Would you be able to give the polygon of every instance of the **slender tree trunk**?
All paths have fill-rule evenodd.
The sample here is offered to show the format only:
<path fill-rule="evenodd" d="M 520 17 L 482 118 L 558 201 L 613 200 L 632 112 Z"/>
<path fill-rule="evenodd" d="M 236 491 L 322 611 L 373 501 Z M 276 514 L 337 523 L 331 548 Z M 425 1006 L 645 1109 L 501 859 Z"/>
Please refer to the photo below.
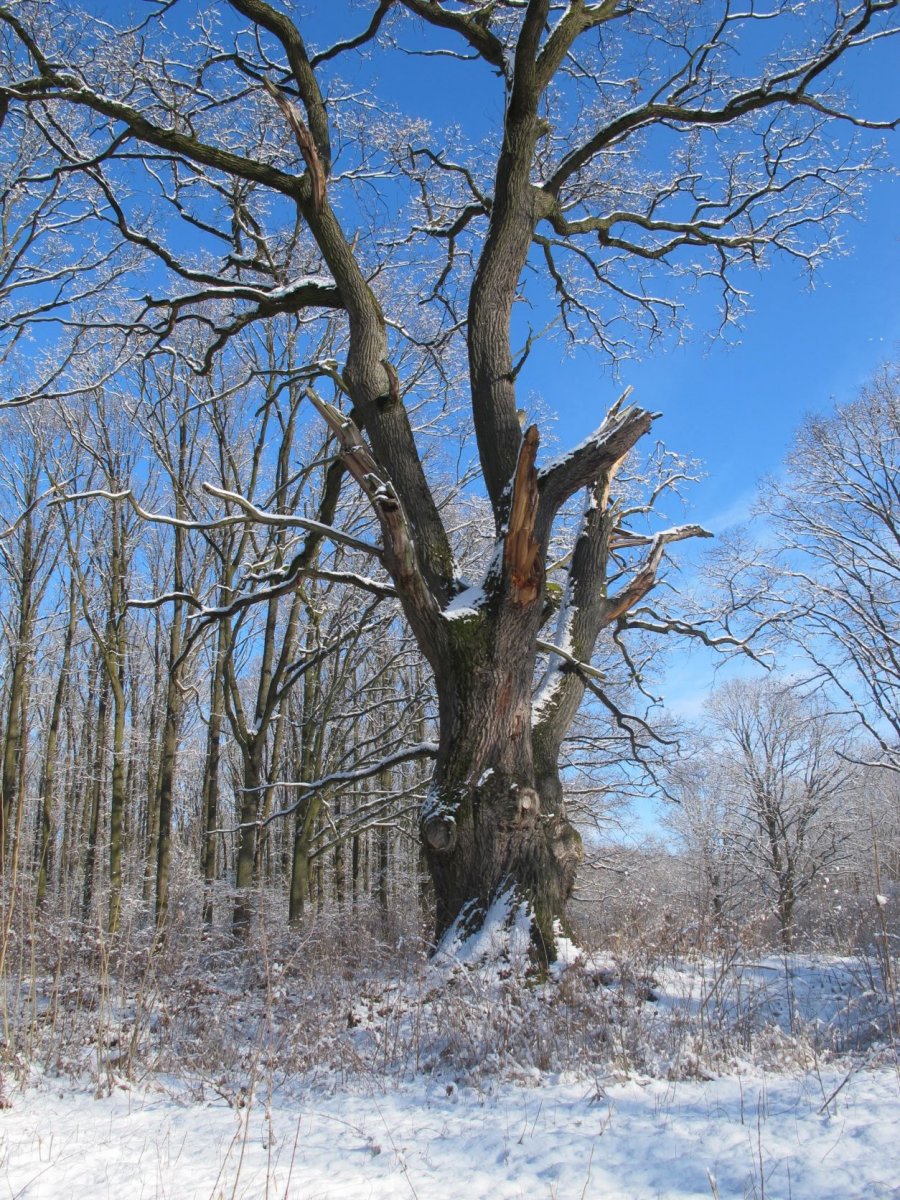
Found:
<path fill-rule="evenodd" d="M 65 759 L 65 767 L 63 785 L 63 795 L 68 798 L 61 810 L 60 815 L 62 823 L 61 842 L 58 870 L 58 880 L 61 890 L 70 877 L 71 849 L 74 837 L 77 833 L 79 818 L 82 810 L 84 782 L 80 777 L 76 752 L 76 740 L 71 713 L 67 713 Z M 88 703 L 87 712 L 92 712 L 93 705 Z"/>
<path fill-rule="evenodd" d="M 159 713 L 162 683 L 161 618 L 157 610 L 154 643 L 154 674 L 152 684 L 148 728 L 146 772 L 146 815 L 144 837 L 144 866 L 143 901 L 148 906 L 154 902 L 158 856 L 160 819 L 159 808 L 159 771 L 161 759 L 161 748 L 158 744 Z"/>
<path fill-rule="evenodd" d="M 345 843 L 342 837 L 338 836 L 332 852 L 334 880 L 334 895 L 336 908 L 339 913 L 344 911 L 346 900 L 346 878 Z M 332 811 L 336 826 L 339 826 L 342 809 L 341 795 L 335 795 L 332 805 Z"/>
<path fill-rule="evenodd" d="M 257 828 L 260 798 L 261 770 L 261 749 L 255 739 L 250 748 L 243 754 L 243 782 L 240 808 L 238 842 L 235 877 L 236 894 L 232 919 L 232 932 L 237 939 L 246 940 L 249 931 L 253 908 L 251 900 L 251 891 L 253 886 Z"/>
<path fill-rule="evenodd" d="M 26 658 L 23 642 L 15 650 L 10 680 L 0 782 L 2 789 L 2 802 L 0 806 L 0 874 L 2 872 L 14 817 L 19 776 L 19 759 L 22 747 L 22 713 L 26 682 Z"/>
<path fill-rule="evenodd" d="M 218 822 L 219 770 L 224 702 L 224 674 L 227 649 L 224 623 L 219 624 L 216 657 L 210 687 L 210 707 L 204 773 L 203 797 L 204 829 L 202 866 L 204 887 L 203 923 L 208 926 L 212 925 L 214 915 L 212 893 L 216 877 L 216 830 Z"/>
<path fill-rule="evenodd" d="M 302 798 L 295 817 L 289 900 L 289 923 L 296 926 L 302 919 L 306 902 L 311 896 L 312 880 L 310 866 L 310 857 L 313 837 L 321 808 L 321 796 L 308 795 Z M 305 675 L 302 682 L 302 704 L 295 755 L 295 778 L 302 783 L 311 783 L 320 764 L 325 721 L 316 721 L 316 712 L 320 699 L 321 665 L 316 663 Z"/>
<path fill-rule="evenodd" d="M 119 673 L 113 680 L 113 749 L 110 809 L 110 890 L 108 928 L 110 933 L 116 933 L 120 923 L 123 880 L 123 836 L 125 807 L 127 795 L 126 764 L 126 697 L 123 678 Z"/>
<path fill-rule="evenodd" d="M 355 911 L 359 903 L 361 858 L 360 851 L 360 838 L 359 834 L 354 834 L 351 838 L 351 887 L 352 905 Z"/>
<path fill-rule="evenodd" d="M 183 621 L 183 601 L 174 601 L 170 634 L 168 680 L 159 773 L 157 807 L 159 822 L 155 909 L 157 926 L 162 928 L 168 911 L 171 853 L 174 785 L 180 723 L 183 704 L 178 663 L 182 647 Z M 183 574 L 181 562 L 184 534 L 179 528 L 176 532 L 176 591 L 183 589 Z"/>
<path fill-rule="evenodd" d="M 390 893 L 389 880 L 390 863 L 389 848 L 389 832 L 386 826 L 380 826 L 375 832 L 377 843 L 376 892 L 383 934 L 386 935 L 389 927 L 390 907 L 389 897 Z M 393 783 L 393 771 L 386 767 L 379 775 L 380 788 L 385 795 L 390 794 Z"/>
<path fill-rule="evenodd" d="M 311 844 L 321 807 L 321 800 L 314 796 L 303 799 L 296 813 L 289 902 L 289 922 L 294 926 L 303 919 L 306 901 L 311 895 L 312 880 L 311 869 Z"/>
<path fill-rule="evenodd" d="M 793 948 L 794 932 L 794 914 L 796 902 L 796 896 L 792 881 L 788 878 L 780 887 L 777 905 L 777 909 L 782 945 L 787 952 Z"/>
<path fill-rule="evenodd" d="M 31 523 L 29 519 L 26 523 L 26 539 L 22 557 L 22 578 L 18 625 L 13 648 L 7 707 L 7 717 L 3 743 L 2 766 L 0 773 L 0 874 L 2 874 L 11 827 L 15 814 L 20 774 L 20 758 L 23 752 L 23 719 L 28 683 L 27 674 L 33 628 L 32 599 L 32 555 L 30 531 Z"/>
<path fill-rule="evenodd" d="M 100 684 L 96 727 L 95 748 L 93 762 L 93 779 L 88 793 L 86 838 L 82 906 L 83 920 L 90 921 L 94 885 L 96 850 L 98 835 L 107 745 L 107 729 L 110 686 L 108 677 L 105 673 Z"/>
<path fill-rule="evenodd" d="M 24 751 L 24 713 L 27 701 L 28 679 L 27 675 L 34 631 L 34 611 L 39 598 L 36 594 L 36 578 L 43 539 L 35 534 L 33 513 L 28 509 L 21 526 L 21 552 L 17 560 L 18 590 L 18 617 L 14 642 L 11 648 L 12 661 L 7 702 L 7 717 L 2 750 L 2 767 L 0 771 L 0 876 L 3 872 L 10 831 L 10 823 L 15 819 L 20 776 L 20 759 Z M 27 496 L 32 498 L 36 490 L 36 475 L 29 480 Z"/>
<path fill-rule="evenodd" d="M 390 860 L 388 830 L 384 828 L 376 830 L 377 846 L 376 871 L 376 893 L 383 931 L 387 929 L 390 915 L 389 884 Z"/>
<path fill-rule="evenodd" d="M 110 845 L 109 850 L 110 888 L 108 927 L 111 934 L 119 928 L 123 879 L 123 843 L 125 807 L 127 798 L 126 753 L 126 661 L 125 590 L 126 566 L 124 522 L 120 504 L 114 504 L 112 515 L 112 541 L 110 559 L 110 611 L 103 653 L 113 695 L 113 747 L 110 816 Z"/>
<path fill-rule="evenodd" d="M 68 618 L 57 684 L 54 694 L 46 739 L 40 791 L 41 795 L 41 805 L 38 877 L 36 899 L 38 905 L 43 903 L 47 892 L 48 878 L 52 875 L 54 830 L 53 825 L 53 811 L 58 737 L 68 676 L 71 653 L 76 627 L 75 581 L 70 581 Z"/>
<path fill-rule="evenodd" d="M 325 904 L 325 893 L 324 864 L 322 856 L 320 854 L 314 861 L 314 865 L 313 882 L 314 888 L 315 910 L 317 914 L 321 914 L 324 910 Z"/>
<path fill-rule="evenodd" d="M 171 861 L 174 784 L 182 703 L 175 667 L 171 667 L 167 690 L 166 707 L 161 748 L 156 807 L 158 818 L 155 913 L 157 926 L 162 928 L 168 911 Z M 177 659 L 181 642 L 180 632 L 181 616 L 179 611 L 174 617 L 171 645 L 172 663 Z"/>

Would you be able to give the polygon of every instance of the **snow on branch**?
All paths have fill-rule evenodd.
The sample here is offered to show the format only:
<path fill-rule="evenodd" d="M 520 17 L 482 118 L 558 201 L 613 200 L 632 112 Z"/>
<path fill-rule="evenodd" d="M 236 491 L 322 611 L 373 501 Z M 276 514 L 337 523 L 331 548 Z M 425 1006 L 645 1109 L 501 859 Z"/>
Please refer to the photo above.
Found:
<path fill-rule="evenodd" d="M 764 656 L 754 650 L 753 643 L 767 626 L 773 623 L 770 619 L 762 620 L 748 633 L 742 637 L 732 633 L 712 634 L 695 622 L 669 617 L 661 617 L 653 619 L 635 614 L 623 614 L 619 621 L 625 628 L 663 635 L 668 634 L 695 639 L 711 649 L 721 652 L 732 651 L 745 654 L 754 661 L 769 669 L 771 665 Z M 641 609 L 638 613 L 651 611 Z"/>
<path fill-rule="evenodd" d="M 208 521 L 200 521 L 175 517 L 167 514 L 150 512 L 142 507 L 130 489 L 114 492 L 104 489 L 95 489 L 56 496 L 50 503 L 59 504 L 89 499 L 126 500 L 140 518 L 151 523 L 163 524 L 187 530 L 215 530 L 251 520 L 262 524 L 305 529 L 369 554 L 381 559 L 383 553 L 377 546 L 314 520 L 287 514 L 271 513 L 261 509 L 239 494 L 205 482 L 201 485 L 206 492 L 239 507 L 244 515 L 232 515 Z"/>
<path fill-rule="evenodd" d="M 588 675 L 602 682 L 606 681 L 606 674 L 589 663 L 583 662 L 563 647 L 538 638 L 535 643 L 538 650 L 561 659 L 579 674 Z"/>
<path fill-rule="evenodd" d="M 359 782 L 377 775 L 383 771 L 408 762 L 426 758 L 435 758 L 438 751 L 438 744 L 430 741 L 416 744 L 397 751 L 369 765 L 353 770 L 337 771 L 311 782 L 295 781 L 275 781 L 260 785 L 257 791 L 264 792 L 274 788 L 295 789 L 302 793 L 297 800 L 285 808 L 271 813 L 265 818 L 251 824 L 261 828 L 294 814 L 309 795 L 333 786 Z M 234 833 L 238 828 L 216 831 L 222 833 Z"/>
<path fill-rule="evenodd" d="M 23 509 L 15 519 L 4 530 L 0 531 L 0 542 L 12 536 L 21 525 L 47 497 L 57 493 L 59 485 L 53 485 L 40 495 L 35 498 L 27 507 Z M 51 499 L 51 504 L 56 502 Z"/>
<path fill-rule="evenodd" d="M 378 558 L 382 558 L 382 551 L 377 546 L 335 528 L 307 518 L 284 514 L 271 513 L 261 509 L 239 494 L 205 482 L 202 487 L 210 494 L 234 504 L 255 521 L 270 525 L 299 527 L 322 535 L 332 541 L 339 542 Z"/>
<path fill-rule="evenodd" d="M 694 537 L 708 538 L 714 535 L 697 524 L 688 524 L 670 528 L 653 535 L 648 556 L 627 585 L 617 594 L 606 601 L 603 624 L 608 625 L 622 616 L 652 590 L 657 580 L 658 571 L 667 545 L 673 542 Z"/>
<path fill-rule="evenodd" d="M 544 521 L 550 521 L 563 503 L 580 488 L 590 486 L 602 472 L 612 469 L 650 429 L 656 414 L 634 406 L 622 407 L 632 391 L 629 387 L 610 409 L 599 428 L 577 447 L 564 456 L 555 459 L 542 468 L 538 475 L 541 504 Z"/>

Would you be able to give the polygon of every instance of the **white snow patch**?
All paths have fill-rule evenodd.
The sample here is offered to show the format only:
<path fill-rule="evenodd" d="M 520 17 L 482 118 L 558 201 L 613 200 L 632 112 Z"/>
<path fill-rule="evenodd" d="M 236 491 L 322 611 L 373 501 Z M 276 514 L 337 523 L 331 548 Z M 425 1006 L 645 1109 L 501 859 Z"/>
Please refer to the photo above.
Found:
<path fill-rule="evenodd" d="M 461 965 L 489 964 L 493 970 L 501 959 L 521 963 L 527 960 L 531 942 L 531 916 L 526 906 L 511 889 L 504 892 L 493 901 L 478 930 L 470 935 L 464 928 L 467 910 L 463 912 L 441 941 L 434 957 L 443 966 L 450 962 Z"/>
<path fill-rule="evenodd" d="M 260 289 L 262 298 L 269 301 L 277 301 L 289 297 L 295 292 L 308 288 L 334 289 L 336 285 L 335 280 L 330 276 L 322 274 L 301 277 L 282 286 L 267 290 Z"/>
<path fill-rule="evenodd" d="M 554 929 L 556 943 L 557 959 L 551 966 L 551 974 L 558 976 L 562 974 L 571 966 L 584 961 L 585 957 L 584 950 L 563 934 L 560 924 L 556 921 Z"/>
<path fill-rule="evenodd" d="M 508 1085 L 473 1087 L 451 1080 L 419 1079 L 396 1090 L 370 1086 L 359 1093 L 285 1095 L 260 1092 L 237 1110 L 210 1092 L 203 1100 L 156 1086 L 119 1090 L 101 1100 L 68 1082 L 47 1079 L 8 1096 L 12 1107 L 0 1114 L 0 1150 L 6 1194 L 28 1200 L 123 1200 L 296 1197 L 306 1200 L 391 1200 L 414 1195 L 423 1200 L 454 1200 L 461 1194 L 509 1200 L 523 1196 L 600 1200 L 708 1200 L 712 1194 L 727 1200 L 763 1195 L 804 1200 L 897 1197 L 897 1122 L 900 1115 L 900 1085 L 894 1068 L 847 1075 L 843 1072 L 679 1082 L 607 1075 L 592 1082 L 547 1077 L 535 1088 Z"/>
<path fill-rule="evenodd" d="M 477 615 L 480 608 L 484 605 L 486 597 L 483 585 L 471 585 L 461 592 L 450 601 L 443 611 L 443 615 L 450 620 L 463 619 Z"/>
<path fill-rule="evenodd" d="M 432 781 L 428 788 L 420 810 L 420 821 L 424 822 L 431 818 L 443 816 L 453 820 L 455 815 L 451 807 L 441 797 L 439 790 Z"/>
<path fill-rule="evenodd" d="M 541 683 L 539 690 L 532 703 L 532 724 L 537 725 L 542 720 L 546 710 L 554 704 L 564 683 L 564 676 L 557 666 L 546 673 Z"/>

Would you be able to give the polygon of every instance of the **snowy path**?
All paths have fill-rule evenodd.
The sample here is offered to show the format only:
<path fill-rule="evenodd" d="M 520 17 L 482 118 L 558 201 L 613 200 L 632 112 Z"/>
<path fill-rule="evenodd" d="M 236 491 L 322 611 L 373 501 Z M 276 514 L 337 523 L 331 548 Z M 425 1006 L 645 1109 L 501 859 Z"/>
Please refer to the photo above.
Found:
<path fill-rule="evenodd" d="M 224 1102 L 182 1104 L 160 1090 L 119 1090 L 105 1100 L 50 1083 L 8 1096 L 13 1106 L 0 1114 L 0 1195 L 28 1200 L 249 1200 L 290 1197 L 305 1200 L 454 1200 L 458 1197 L 542 1200 L 703 1200 L 747 1197 L 774 1200 L 900 1200 L 900 1081 L 896 1071 L 882 1069 L 852 1075 L 826 1109 L 824 1099 L 845 1080 L 845 1074 L 724 1078 L 708 1082 L 627 1081 L 607 1084 L 599 1098 L 587 1083 L 545 1081 L 539 1088 L 497 1086 L 486 1095 L 471 1088 L 421 1081 L 384 1094 L 312 1094 L 305 1100 L 275 1098 L 268 1112 L 262 1100 L 238 1113 Z"/>

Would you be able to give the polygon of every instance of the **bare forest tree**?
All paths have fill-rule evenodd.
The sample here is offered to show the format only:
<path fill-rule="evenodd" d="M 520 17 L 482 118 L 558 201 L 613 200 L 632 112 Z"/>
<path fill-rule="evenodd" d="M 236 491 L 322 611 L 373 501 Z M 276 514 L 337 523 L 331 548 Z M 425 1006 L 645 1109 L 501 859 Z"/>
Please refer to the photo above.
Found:
<path fill-rule="evenodd" d="M 260 0 L 203 5 L 174 0 L 132 26 L 58 4 L 26 0 L 0 5 L 0 119 L 10 144 L 29 147 L 13 181 L 28 211 L 57 211 L 69 235 L 54 242 L 51 272 L 38 237 L 22 244 L 19 292 L 0 292 L 7 329 L 7 402 L 65 391 L 88 365 L 96 388 L 136 356 L 179 353 L 185 370 L 261 380 L 240 349 L 241 333 L 302 327 L 308 348 L 262 381 L 317 410 L 330 436 L 334 487 L 348 474 L 370 502 L 378 534 L 355 541 L 379 576 L 354 572 L 362 589 L 392 590 L 433 674 L 439 733 L 433 780 L 418 822 L 435 890 L 438 936 L 462 920 L 472 930 L 495 900 L 528 907 L 537 959 L 551 959 L 582 851 L 564 802 L 559 753 L 587 690 L 605 694 L 591 655 L 605 630 L 627 648 L 630 615 L 656 587 L 669 545 L 703 530 L 654 525 L 652 500 L 624 524 L 616 483 L 625 459 L 653 425 L 655 413 L 618 402 L 581 447 L 540 462 L 538 425 L 520 418 L 531 338 L 512 317 L 517 300 L 529 299 L 542 322 L 617 359 L 679 318 L 682 284 L 716 282 L 727 323 L 742 305 L 739 269 L 779 250 L 813 266 L 855 205 L 880 125 L 852 112 L 838 94 L 842 65 L 890 32 L 894 0 L 863 0 L 844 9 L 777 0 L 764 12 L 723 2 L 638 4 L 617 0 L 378 1 L 359 28 L 349 5 L 336 7 L 316 51 L 288 10 Z M 366 88 L 367 61 L 379 54 L 386 79 L 416 57 L 455 68 L 458 88 L 481 86 L 496 119 L 470 141 L 454 110 L 428 123 L 417 95 L 408 114 L 384 110 Z M 475 580 L 458 570 L 444 514 L 465 400 L 493 522 L 492 550 Z M 291 590 L 312 566 L 316 544 L 349 545 L 327 485 L 305 546 L 270 563 L 258 591 Z M 287 478 L 264 510 L 241 494 L 220 495 L 229 521 L 266 520 L 290 528 Z M 16 338 L 40 318 L 58 333 L 31 365 Z M 657 632 L 710 633 L 660 608 L 640 619 Z M 581 518 L 561 555 L 554 536 L 576 510 Z M 561 382 L 552 404 L 571 403 Z M 347 87 L 338 71 L 363 73 Z"/>
<path fill-rule="evenodd" d="M 811 666 L 814 677 L 837 693 L 838 703 L 856 716 L 875 748 L 868 756 L 885 768 L 900 772 L 900 372 L 896 366 L 886 366 L 864 387 L 856 400 L 836 408 L 832 415 L 810 416 L 797 434 L 784 482 L 772 481 L 765 486 L 761 507 L 773 522 L 781 555 L 776 578 L 775 607 L 790 614 L 786 638 Z"/>
<path fill-rule="evenodd" d="M 720 735 L 710 779 L 706 781 L 706 797 L 717 809 L 714 839 L 699 848 L 707 855 L 716 882 L 712 902 L 724 912 L 725 882 L 730 880 L 733 899 L 735 883 L 763 900 L 775 916 L 783 944 L 790 949 L 795 933 L 797 904 L 824 869 L 840 861 L 846 850 L 846 833 L 853 810 L 856 779 L 846 759 L 849 737 L 820 697 L 804 695 L 792 682 L 772 677 L 756 681 L 730 681 L 715 692 L 709 705 L 712 727 Z M 689 801 L 695 815 L 704 808 L 688 784 Z M 693 830 L 709 829 L 702 821 L 693 820 Z"/>

